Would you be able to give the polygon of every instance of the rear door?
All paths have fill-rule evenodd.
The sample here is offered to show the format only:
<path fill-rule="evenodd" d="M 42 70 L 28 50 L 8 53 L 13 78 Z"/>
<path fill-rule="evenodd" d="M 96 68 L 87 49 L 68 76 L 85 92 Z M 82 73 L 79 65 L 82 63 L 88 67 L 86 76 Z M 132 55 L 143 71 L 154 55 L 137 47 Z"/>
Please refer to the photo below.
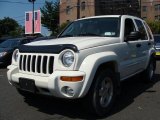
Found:
<path fill-rule="evenodd" d="M 146 64 L 148 57 L 150 48 L 151 48 L 153 44 L 152 42 L 152 38 L 153 36 L 147 32 L 147 28 L 145 26 L 143 21 L 138 19 L 135 19 L 135 22 L 139 32 L 141 33 L 141 39 L 140 37 L 141 42 L 141 46 L 139 50 L 139 54 L 138 52 L 139 56 L 138 61 L 140 64 L 139 64 L 142 70 L 143 69 L 144 69 L 147 63 Z"/>

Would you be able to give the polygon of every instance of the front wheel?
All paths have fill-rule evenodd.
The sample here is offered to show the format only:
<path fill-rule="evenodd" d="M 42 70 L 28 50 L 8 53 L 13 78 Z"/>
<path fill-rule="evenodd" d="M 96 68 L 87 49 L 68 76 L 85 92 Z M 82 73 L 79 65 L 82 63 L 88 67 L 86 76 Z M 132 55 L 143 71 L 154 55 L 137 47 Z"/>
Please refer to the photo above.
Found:
<path fill-rule="evenodd" d="M 87 96 L 87 100 L 90 110 L 90 112 L 97 114 L 98 116 L 102 116 L 107 114 L 110 110 L 113 105 L 114 102 L 117 94 L 117 82 L 115 78 L 114 80 L 114 72 L 111 72 L 113 71 L 106 69 L 108 70 L 103 70 L 100 72 L 99 73 L 95 79 L 93 84 L 92 84 L 91 88 L 89 92 L 89 95 Z"/>

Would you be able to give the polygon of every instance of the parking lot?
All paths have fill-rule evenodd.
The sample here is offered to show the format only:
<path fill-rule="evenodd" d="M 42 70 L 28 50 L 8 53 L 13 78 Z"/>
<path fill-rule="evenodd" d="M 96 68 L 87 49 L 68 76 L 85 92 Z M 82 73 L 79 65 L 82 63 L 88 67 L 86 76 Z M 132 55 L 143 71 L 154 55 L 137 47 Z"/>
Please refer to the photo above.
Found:
<path fill-rule="evenodd" d="M 0 68 L 0 120 L 52 120 L 59 119 L 64 120 L 69 119 L 67 120 L 74 119 L 94 119 L 117 120 L 159 120 L 160 114 L 160 62 L 157 62 L 157 67 L 155 77 L 155 82 L 150 83 L 148 84 L 143 82 L 142 79 L 137 76 L 122 83 L 122 91 L 120 95 L 117 100 L 117 101 L 110 114 L 109 115 L 102 118 L 97 118 L 93 116 L 86 113 L 80 102 L 76 100 L 72 101 L 64 100 L 53 98 L 41 96 L 36 96 L 32 95 L 27 97 L 24 97 L 19 94 L 18 93 L 15 88 L 10 85 L 9 84 L 7 80 L 6 73 L 7 69 L 5 68 Z"/>

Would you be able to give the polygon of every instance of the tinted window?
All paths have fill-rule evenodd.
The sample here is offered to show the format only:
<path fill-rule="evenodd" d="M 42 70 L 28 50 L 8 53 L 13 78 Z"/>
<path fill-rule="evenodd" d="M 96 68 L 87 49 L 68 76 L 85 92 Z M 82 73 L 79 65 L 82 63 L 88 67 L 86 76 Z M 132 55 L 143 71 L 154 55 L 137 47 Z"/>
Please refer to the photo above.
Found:
<path fill-rule="evenodd" d="M 130 33 L 135 31 L 135 26 L 132 19 L 126 19 L 125 22 L 125 40 Z"/>
<path fill-rule="evenodd" d="M 143 21 L 137 20 L 135 20 L 136 23 L 139 31 L 141 34 L 141 40 L 147 40 L 148 39 L 146 31 L 142 22 Z"/>
<path fill-rule="evenodd" d="M 64 32 L 59 36 L 61 37 L 65 37 L 69 36 L 67 37 L 80 36 L 95 36 L 112 37 L 117 37 L 119 36 L 119 32 L 120 24 L 119 26 L 120 21 L 119 18 L 93 18 L 91 19 L 87 19 L 76 21 L 72 23 L 71 24 L 70 26 L 66 28 Z"/>
<path fill-rule="evenodd" d="M 149 37 L 151 40 L 152 38 L 153 40 L 151 31 L 148 25 L 144 22 L 145 27 L 146 26 L 148 34 L 149 34 Z"/>

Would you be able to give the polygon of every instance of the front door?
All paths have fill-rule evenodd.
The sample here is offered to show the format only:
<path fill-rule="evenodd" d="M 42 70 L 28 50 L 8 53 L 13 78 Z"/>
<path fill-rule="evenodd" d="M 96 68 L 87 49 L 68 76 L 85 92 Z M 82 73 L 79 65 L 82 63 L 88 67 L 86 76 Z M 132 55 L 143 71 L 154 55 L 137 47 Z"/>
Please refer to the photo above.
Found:
<path fill-rule="evenodd" d="M 135 41 L 127 39 L 127 36 L 132 32 L 136 31 L 136 29 L 135 25 L 133 21 L 134 20 L 130 18 L 126 18 L 125 20 L 124 35 L 123 50 L 124 48 L 124 57 L 123 55 L 122 60 L 120 64 L 121 68 L 121 79 L 124 79 L 134 74 L 140 70 L 141 69 L 139 65 L 140 64 L 139 61 L 140 55 L 139 51 L 140 51 L 142 46 L 141 44 L 141 40 L 133 40 Z M 128 54 L 128 55 L 126 54 L 127 52 Z"/>

